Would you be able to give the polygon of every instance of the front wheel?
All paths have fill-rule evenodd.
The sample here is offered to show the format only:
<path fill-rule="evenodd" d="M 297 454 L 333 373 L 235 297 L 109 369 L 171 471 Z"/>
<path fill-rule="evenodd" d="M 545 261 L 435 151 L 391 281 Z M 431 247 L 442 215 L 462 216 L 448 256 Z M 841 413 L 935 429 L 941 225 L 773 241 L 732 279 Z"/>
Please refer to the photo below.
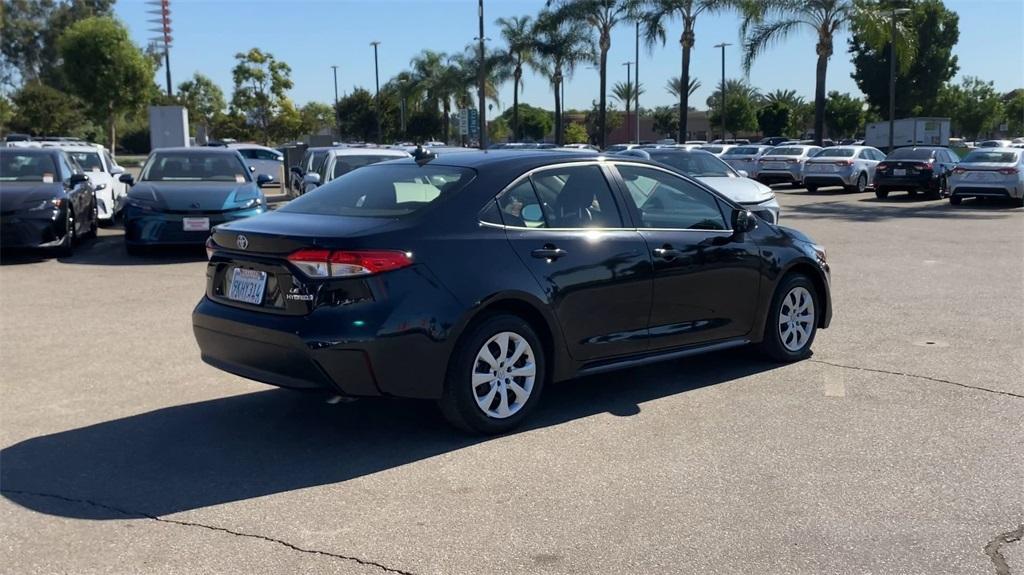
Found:
<path fill-rule="evenodd" d="M 785 277 L 779 285 L 773 298 L 766 323 L 764 337 L 760 345 L 761 351 L 773 360 L 781 362 L 794 362 L 809 357 L 817 329 L 819 305 L 814 284 L 806 275 L 794 274 Z"/>
<path fill-rule="evenodd" d="M 449 422 L 460 429 L 477 434 L 500 434 L 519 426 L 537 404 L 545 381 L 545 362 L 543 346 L 529 323 L 513 315 L 497 315 L 487 319 L 477 325 L 460 341 L 453 354 L 445 384 L 444 396 L 438 401 L 442 412 Z"/>

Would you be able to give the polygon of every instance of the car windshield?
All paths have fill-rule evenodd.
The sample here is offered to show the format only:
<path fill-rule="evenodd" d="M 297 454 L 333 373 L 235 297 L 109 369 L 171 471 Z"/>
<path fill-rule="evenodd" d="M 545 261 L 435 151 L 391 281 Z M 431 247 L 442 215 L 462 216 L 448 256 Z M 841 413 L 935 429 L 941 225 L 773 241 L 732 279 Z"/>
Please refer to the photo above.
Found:
<path fill-rule="evenodd" d="M 985 151 L 978 150 L 970 152 L 964 159 L 962 163 L 1016 163 L 1018 156 L 1017 152 L 1003 151 Z"/>
<path fill-rule="evenodd" d="M 56 174 L 56 167 L 50 154 L 33 154 L 19 153 L 10 149 L 0 150 L 0 181 L 45 181 L 53 182 Z"/>
<path fill-rule="evenodd" d="M 726 151 L 724 155 L 728 156 L 741 155 L 757 155 L 759 151 L 759 148 L 752 146 L 740 146 Z"/>
<path fill-rule="evenodd" d="M 803 154 L 805 148 L 795 147 L 778 147 L 769 151 L 764 155 L 779 156 L 799 156 Z"/>
<path fill-rule="evenodd" d="M 668 165 L 692 177 L 729 177 L 735 175 L 732 169 L 725 163 L 716 157 L 708 153 L 655 153 L 650 155 L 652 160 Z"/>
<path fill-rule="evenodd" d="M 698 149 L 711 153 L 716 154 L 722 152 L 723 148 L 722 146 L 702 146 Z"/>
<path fill-rule="evenodd" d="M 101 159 L 98 152 L 68 152 L 68 155 L 78 163 L 84 171 L 91 172 L 100 172 L 104 171 Z"/>
<path fill-rule="evenodd" d="M 277 211 L 286 212 L 325 215 L 373 217 L 399 217 L 415 213 L 432 203 L 455 193 L 467 185 L 475 176 L 475 172 L 469 169 L 443 166 L 389 165 L 385 166 L 373 166 L 352 171 L 296 199 Z"/>
<path fill-rule="evenodd" d="M 250 181 L 248 170 L 234 154 L 224 153 L 182 152 L 160 152 L 152 155 L 143 170 L 140 181 L 222 181 L 243 183 Z"/>
<path fill-rule="evenodd" d="M 615 152 L 624 151 L 630 148 L 627 145 L 619 144 L 617 145 L 613 145 L 606 148 L 606 151 L 611 152 Z"/>
<path fill-rule="evenodd" d="M 383 155 L 374 155 L 356 156 L 338 156 L 335 162 L 332 173 L 332 179 L 337 178 L 357 168 L 389 160 L 397 159 L 397 156 Z"/>
<path fill-rule="evenodd" d="M 929 149 L 899 148 L 890 153 L 886 159 L 893 160 L 924 160 L 931 159 L 934 150 Z"/>
<path fill-rule="evenodd" d="M 818 158 L 831 157 L 852 157 L 856 151 L 856 150 L 849 148 L 826 148 L 818 152 L 814 157 Z"/>

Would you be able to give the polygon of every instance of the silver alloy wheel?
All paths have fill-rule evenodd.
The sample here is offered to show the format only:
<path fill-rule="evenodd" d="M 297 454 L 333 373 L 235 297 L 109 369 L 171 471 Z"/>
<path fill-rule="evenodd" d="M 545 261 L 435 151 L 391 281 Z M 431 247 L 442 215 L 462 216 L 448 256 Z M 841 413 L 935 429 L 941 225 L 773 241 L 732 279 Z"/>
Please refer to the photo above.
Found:
<path fill-rule="evenodd" d="M 858 193 L 863 193 L 867 188 L 867 175 L 862 172 L 858 178 L 857 183 L 857 189 Z"/>
<path fill-rule="evenodd" d="M 800 285 L 791 289 L 782 300 L 779 317 L 779 331 L 780 339 L 786 349 L 793 352 L 802 350 L 808 342 L 813 331 L 815 319 L 815 313 L 813 297 L 807 289 Z"/>
<path fill-rule="evenodd" d="M 476 355 L 472 376 L 473 394 L 479 408 L 490 418 L 505 419 L 517 413 L 527 402 L 533 390 L 536 377 L 536 368 L 534 352 L 525 338 L 513 332 L 501 332 L 489 338 Z"/>

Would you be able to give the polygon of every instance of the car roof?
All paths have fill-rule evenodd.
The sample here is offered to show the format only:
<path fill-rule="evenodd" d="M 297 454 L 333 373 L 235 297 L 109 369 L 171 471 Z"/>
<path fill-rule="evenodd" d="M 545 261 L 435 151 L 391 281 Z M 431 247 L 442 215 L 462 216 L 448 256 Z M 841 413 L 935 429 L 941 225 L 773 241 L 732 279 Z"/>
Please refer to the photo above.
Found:
<path fill-rule="evenodd" d="M 182 147 L 172 147 L 160 148 L 152 150 L 151 154 L 171 152 L 178 153 L 211 154 L 236 155 L 238 152 L 237 148 L 213 146 L 186 146 Z"/>
<path fill-rule="evenodd" d="M 557 165 L 563 163 L 612 159 L 645 162 L 642 158 L 603 154 L 587 154 L 576 151 L 566 151 L 546 149 L 536 150 L 476 150 L 441 153 L 427 164 L 475 169 L 488 168 L 529 170 L 548 165 Z M 414 158 L 407 159 L 389 163 L 414 163 Z"/>
<path fill-rule="evenodd" d="M 63 150 L 57 147 L 0 147 L 0 153 L 14 153 L 28 155 L 55 155 L 60 154 Z"/>
<path fill-rule="evenodd" d="M 72 144 L 51 143 L 51 144 L 42 146 L 45 148 L 54 148 L 70 152 L 100 152 L 104 150 L 100 145 L 81 144 L 81 143 Z"/>
<path fill-rule="evenodd" d="M 278 151 L 276 149 L 261 145 L 253 143 L 228 143 L 225 147 L 233 149 L 259 149 L 269 151 Z M 210 147 L 216 147 L 215 145 Z"/>
<path fill-rule="evenodd" d="M 327 150 L 329 155 L 334 156 L 366 156 L 370 155 L 385 156 L 392 156 L 397 158 L 408 157 L 409 153 L 403 150 L 398 150 L 391 148 L 331 148 Z"/>

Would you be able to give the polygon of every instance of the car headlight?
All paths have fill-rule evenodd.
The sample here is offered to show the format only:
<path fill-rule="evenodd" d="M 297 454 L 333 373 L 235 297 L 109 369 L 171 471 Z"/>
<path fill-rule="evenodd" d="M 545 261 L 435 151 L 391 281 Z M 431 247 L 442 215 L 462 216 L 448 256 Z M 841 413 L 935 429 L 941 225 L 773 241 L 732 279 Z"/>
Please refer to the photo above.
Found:
<path fill-rule="evenodd" d="M 138 209 L 144 211 L 155 211 L 155 206 L 153 203 L 129 196 L 126 200 L 126 206 Z"/>
<path fill-rule="evenodd" d="M 814 253 L 818 260 L 823 263 L 827 263 L 827 251 L 825 247 L 818 244 L 808 244 L 810 248 Z"/>
<path fill-rule="evenodd" d="M 248 209 L 257 207 L 261 205 L 262 201 L 259 197 L 255 197 L 245 200 L 239 200 L 240 205 L 240 209 Z"/>
<path fill-rule="evenodd" d="M 30 203 L 25 209 L 27 211 L 38 211 L 51 210 L 60 208 L 63 203 L 63 198 L 52 198 L 44 200 Z"/>

